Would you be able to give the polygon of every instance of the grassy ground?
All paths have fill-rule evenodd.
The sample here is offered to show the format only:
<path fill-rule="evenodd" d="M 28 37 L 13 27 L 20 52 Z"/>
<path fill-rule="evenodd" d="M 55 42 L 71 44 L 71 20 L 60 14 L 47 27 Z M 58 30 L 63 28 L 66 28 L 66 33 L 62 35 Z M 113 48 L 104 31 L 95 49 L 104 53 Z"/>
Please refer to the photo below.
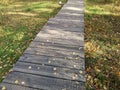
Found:
<path fill-rule="evenodd" d="M 86 86 L 87 86 L 87 90 L 120 90 L 120 5 L 119 0 L 118 1 L 116 0 L 112 2 L 105 3 L 104 1 L 96 0 L 85 0 L 85 4 L 86 8 L 85 13 L 85 43 L 86 69 L 86 77 L 87 81 Z"/>
<path fill-rule="evenodd" d="M 10 69 L 13 65 L 18 59 L 22 54 L 24 50 L 28 47 L 29 44 L 33 39 L 38 32 L 46 22 L 47 21 L 49 17 L 53 16 L 57 13 L 60 8 L 60 7 L 58 4 L 57 0 L 1 0 L 0 3 L 0 83 L 4 77 L 10 70 Z"/>

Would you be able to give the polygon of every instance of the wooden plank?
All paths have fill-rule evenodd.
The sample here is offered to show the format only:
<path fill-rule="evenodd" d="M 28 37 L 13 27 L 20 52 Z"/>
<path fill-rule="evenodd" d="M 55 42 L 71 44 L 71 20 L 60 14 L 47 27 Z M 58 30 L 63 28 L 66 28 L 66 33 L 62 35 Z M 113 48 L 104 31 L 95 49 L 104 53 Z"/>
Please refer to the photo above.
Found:
<path fill-rule="evenodd" d="M 75 1 L 76 2 L 79 2 L 77 3 L 76 4 L 80 3 L 84 3 L 84 0 L 76 0 L 72 1 L 74 0 L 69 0 L 66 2 L 71 2 L 71 3 Z"/>
<path fill-rule="evenodd" d="M 33 41 L 40 41 L 41 43 L 41 41 L 45 42 L 56 43 L 64 44 L 73 46 L 77 46 L 78 45 L 83 46 L 84 44 L 83 37 L 81 37 L 81 40 L 79 40 L 67 39 L 53 38 L 45 38 L 43 35 L 43 38 L 41 34 L 41 36 L 38 35 L 40 35 L 39 33 Z"/>
<path fill-rule="evenodd" d="M 63 31 L 74 33 L 79 33 L 77 34 L 82 33 L 84 32 L 84 28 L 80 27 L 81 28 L 76 28 L 70 27 L 72 28 L 67 27 L 55 26 L 53 25 L 55 24 L 48 25 L 46 24 L 43 28 L 42 30 L 47 30 L 45 29 L 50 30 Z"/>
<path fill-rule="evenodd" d="M 19 85 L 6 83 L 1 83 L 0 86 L 0 90 L 38 90 L 38 89 L 27 87 L 22 86 L 24 85 Z"/>
<path fill-rule="evenodd" d="M 66 80 L 54 78 L 41 76 L 36 75 L 28 74 L 17 72 L 11 72 L 3 82 L 11 83 L 14 84 L 21 85 L 34 88 L 38 88 L 38 90 L 40 89 L 47 90 L 85 90 L 85 86 L 84 83 L 80 82 L 70 81 L 72 80 Z"/>
<path fill-rule="evenodd" d="M 76 10 L 65 9 L 61 9 L 58 14 L 61 13 L 67 12 L 73 14 L 83 14 L 84 13 L 84 9 L 79 10 L 81 11 L 78 10 L 74 11 Z"/>
<path fill-rule="evenodd" d="M 75 1 L 71 0 L 70 1 L 68 0 L 69 1 L 65 4 L 64 5 L 62 8 L 62 9 L 68 5 L 69 6 L 80 8 L 84 8 L 84 7 L 83 4 L 84 6 L 84 1 L 82 0 L 83 1 L 77 0 L 73 0 Z"/>
<path fill-rule="evenodd" d="M 32 42 L 30 45 L 31 48 L 35 49 L 35 47 L 37 51 L 33 50 L 32 49 L 25 52 L 26 53 L 32 54 L 36 54 L 37 52 L 38 55 L 42 55 L 40 54 L 45 55 L 51 56 L 58 57 L 56 56 L 60 57 L 69 57 L 73 59 L 70 59 L 74 61 L 74 58 L 76 62 L 76 59 L 80 60 L 80 58 L 84 58 L 84 56 L 81 56 L 82 54 L 82 52 L 84 55 L 84 52 L 83 47 L 77 47 L 79 48 L 75 47 L 77 48 L 73 47 L 74 48 L 69 47 L 65 48 L 67 47 L 57 45 L 53 45 L 46 43 L 36 42 Z M 59 51 L 64 52 L 65 50 L 66 53 L 62 54 L 64 53 L 60 54 L 60 53 L 58 55 L 57 50 L 59 53 Z M 81 63 L 81 62 L 77 62 L 79 66 L 79 63 Z M 53 51 L 51 51 L 52 48 Z M 75 54 L 76 52 L 76 56 Z M 67 54 L 67 56 L 65 55 Z M 81 54 L 81 55 L 80 54 L 81 52 Z"/>
<path fill-rule="evenodd" d="M 51 66 L 44 65 L 40 64 L 42 65 L 38 64 L 34 64 L 22 62 L 17 62 L 15 66 L 13 68 L 14 71 L 17 71 L 27 73 L 38 75 L 48 76 L 49 77 L 53 77 L 57 78 L 64 79 L 72 80 L 85 82 L 85 76 L 84 78 L 85 74 L 84 71 L 76 69 L 72 69 L 59 67 Z M 52 62 L 47 62 L 50 63 Z"/>
<path fill-rule="evenodd" d="M 69 23 L 65 22 L 61 22 L 55 21 L 56 22 L 50 21 L 48 21 L 46 25 L 48 25 L 53 26 L 51 25 L 58 26 L 68 28 L 72 27 L 73 28 L 83 28 L 84 26 L 84 24 L 79 22 L 74 22 L 76 21 L 69 20 Z M 74 25 L 74 23 L 75 23 L 75 24 Z"/>
<path fill-rule="evenodd" d="M 38 41 L 49 42 L 53 43 L 66 44 L 70 46 L 76 46 L 74 45 L 79 46 L 77 45 L 83 46 L 84 44 L 84 38 L 83 33 L 81 33 L 77 34 L 77 35 L 73 33 L 73 35 L 70 33 L 61 33 L 62 31 L 49 30 L 45 29 L 47 30 L 41 31 L 41 33 L 37 34 L 36 39 L 35 37 L 34 41 Z"/>
<path fill-rule="evenodd" d="M 83 4 L 79 5 L 74 6 L 76 5 L 74 4 L 66 4 L 68 5 L 64 5 L 64 7 L 60 10 L 62 11 L 66 11 L 67 9 L 67 12 L 72 12 L 81 14 L 82 13 L 83 15 L 84 11 L 83 5 L 84 6 Z"/>
<path fill-rule="evenodd" d="M 84 43 L 83 39 L 84 41 L 84 37 L 79 37 L 81 38 L 77 37 L 72 37 L 74 38 L 70 37 L 69 39 L 69 36 L 64 37 L 66 36 L 58 36 L 54 34 L 55 35 L 50 34 L 52 35 L 46 33 L 42 34 L 43 33 L 39 33 L 34 40 L 35 41 L 42 41 L 46 42 L 57 43 L 71 45 L 79 45 L 83 46 Z M 55 36 L 56 36 L 56 37 L 55 38 Z M 76 38 L 76 39 L 75 40 L 75 38 Z"/>
<path fill-rule="evenodd" d="M 84 14 L 73 14 L 69 13 L 65 12 L 67 13 L 60 13 L 55 16 L 56 19 L 62 19 L 60 18 L 64 19 L 73 20 L 71 19 L 76 20 L 81 20 L 79 21 L 84 22 Z"/>
<path fill-rule="evenodd" d="M 84 51 L 83 47 L 79 47 L 78 49 L 72 49 L 56 46 L 57 47 L 50 45 L 48 46 L 43 43 L 36 42 L 32 42 L 35 44 L 30 43 L 32 44 L 30 46 L 32 47 L 27 48 L 25 52 L 26 53 L 38 55 L 42 55 L 55 56 L 60 56 L 61 54 L 62 57 L 69 56 L 74 57 L 75 56 L 79 56 L 83 58 L 84 58 Z"/>
<path fill-rule="evenodd" d="M 34 42 L 31 42 L 29 46 L 32 47 L 39 47 L 43 46 L 48 47 L 49 46 L 55 48 L 63 48 L 71 50 L 77 50 L 80 51 L 78 50 L 83 49 L 83 46 L 78 45 L 74 46 L 61 44 L 56 43 L 44 42 L 45 41 L 38 42 L 32 41 Z"/>
<path fill-rule="evenodd" d="M 84 29 L 82 27 L 78 28 L 74 28 L 70 27 L 72 28 L 67 27 L 55 26 L 53 25 L 55 24 L 50 24 L 52 25 L 45 25 L 41 31 L 50 30 L 62 31 L 60 32 L 64 31 L 63 32 L 76 33 L 80 34 L 84 32 Z"/>
<path fill-rule="evenodd" d="M 55 23 L 55 22 L 59 24 L 61 24 L 72 25 L 70 26 L 74 25 L 79 26 L 77 25 L 82 26 L 84 22 L 80 20 L 81 19 L 76 20 L 71 17 L 68 17 L 72 19 L 67 19 L 61 18 L 59 19 L 55 17 L 56 18 L 50 18 L 48 22 L 49 22 L 53 23 L 51 22 Z M 63 15 L 62 17 L 64 17 Z"/>
<path fill-rule="evenodd" d="M 48 25 L 45 25 L 41 31 L 39 32 L 43 34 L 45 33 L 48 34 L 52 35 L 50 34 L 54 35 L 55 34 L 59 36 L 63 36 L 60 38 L 64 37 L 65 38 L 64 36 L 66 36 L 70 38 L 71 37 L 76 39 L 80 38 L 79 39 L 82 37 L 84 37 L 83 33 L 84 35 L 84 31 L 82 29 L 78 28 L 70 28 L 72 30 L 73 29 L 73 31 L 69 31 L 69 28 L 63 28 L 61 27 L 62 28 L 54 26 L 53 27 Z M 74 32 L 74 30 L 77 30 L 77 32 Z M 58 18 L 58 20 L 59 20 L 59 19 Z M 56 35 L 56 37 L 57 37 L 57 36 Z"/>
<path fill-rule="evenodd" d="M 48 56 L 36 55 L 24 54 L 24 55 L 20 57 L 19 61 L 33 63 L 38 64 L 49 65 L 58 67 L 71 68 L 85 70 L 84 64 L 85 65 L 84 59 L 77 56 L 78 57 L 66 57 L 68 56 L 61 58 L 63 57 L 58 57 L 54 56 L 56 57 Z"/>
<path fill-rule="evenodd" d="M 48 49 L 54 49 L 59 50 L 59 49 L 71 52 L 78 52 L 78 53 L 82 51 L 84 52 L 84 50 L 83 46 L 79 46 L 79 45 L 75 47 L 76 46 L 69 46 L 71 45 L 67 46 L 66 44 L 66 46 L 62 44 L 57 45 L 59 44 L 56 43 L 44 42 L 41 41 L 39 42 L 32 41 L 34 42 L 31 42 L 30 47 L 41 48 L 48 48 L 46 49 L 50 48 Z"/>
<path fill-rule="evenodd" d="M 52 18 L 48 20 L 50 21 L 47 22 L 47 26 L 48 25 L 54 24 L 56 26 L 67 27 L 71 28 L 70 27 L 74 28 L 75 26 L 75 28 L 78 27 L 76 28 L 83 27 L 84 27 L 84 25 L 83 21 L 79 20 L 73 20 L 72 18 L 68 20 L 69 19 L 66 19 L 62 18 L 64 19 L 60 18 L 62 19 Z"/>
<path fill-rule="evenodd" d="M 39 34 L 38 32 L 37 36 L 42 39 L 42 38 L 49 39 L 47 38 L 52 39 L 63 39 L 71 41 L 76 41 L 77 42 L 84 41 L 84 38 L 83 33 L 75 34 L 76 33 L 71 34 L 73 33 L 68 33 L 65 31 L 59 31 L 46 29 L 44 30 L 42 30 Z"/>
<path fill-rule="evenodd" d="M 73 0 L 75 1 L 71 0 L 67 0 L 69 1 L 64 5 L 72 4 L 77 5 L 84 4 L 84 0 Z M 83 7 L 85 6 L 80 6 Z"/>
<path fill-rule="evenodd" d="M 29 48 L 37 49 L 41 52 L 43 52 L 39 49 L 46 49 L 52 51 L 60 51 L 61 53 L 64 52 L 62 53 L 67 52 L 68 54 L 71 53 L 73 55 L 77 55 L 84 54 L 84 48 L 82 47 L 76 47 L 76 49 L 71 49 L 73 48 L 69 49 L 71 48 L 67 48 L 57 45 L 52 46 L 52 45 L 45 43 L 35 42 L 33 42 L 31 43 Z M 49 46 L 48 47 L 48 45 L 49 45 Z M 51 53 L 52 53 L 52 52 L 51 51 Z"/>
<path fill-rule="evenodd" d="M 84 3 L 82 2 L 79 3 L 78 0 L 76 4 L 75 2 L 77 1 L 75 1 L 71 2 L 69 4 L 69 2 L 63 6 L 61 10 L 64 9 L 71 7 L 69 10 L 73 10 L 76 11 L 77 9 L 78 12 L 82 10 L 80 9 L 84 9 Z"/>
<path fill-rule="evenodd" d="M 47 30 L 45 29 L 50 30 L 56 30 L 58 32 L 63 32 L 67 34 L 70 33 L 68 34 L 72 33 L 76 35 L 81 35 L 79 34 L 84 33 L 84 31 L 82 27 L 78 28 L 76 28 L 70 27 L 72 28 L 69 27 L 65 28 L 67 27 L 56 26 L 52 26 L 55 24 L 50 24 L 52 25 L 45 25 L 42 30 Z"/>
<path fill-rule="evenodd" d="M 30 47 L 26 49 L 24 53 L 26 53 L 36 55 L 45 55 L 52 56 L 56 56 L 67 57 L 65 56 L 70 57 L 75 57 L 80 56 L 78 57 L 84 58 L 84 51 L 82 51 L 82 50 L 78 52 L 78 51 L 73 50 L 69 51 L 71 50 L 61 49 L 52 49 L 52 47 L 47 46 L 49 47 L 45 47 L 41 46 L 40 48 L 33 48 L 31 47 L 30 49 Z"/>

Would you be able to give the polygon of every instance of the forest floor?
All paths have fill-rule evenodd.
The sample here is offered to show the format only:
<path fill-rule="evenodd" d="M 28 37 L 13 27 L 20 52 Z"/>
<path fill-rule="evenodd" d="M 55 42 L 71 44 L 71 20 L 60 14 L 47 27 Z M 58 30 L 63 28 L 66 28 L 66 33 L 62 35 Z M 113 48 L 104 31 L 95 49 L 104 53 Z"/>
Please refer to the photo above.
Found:
<path fill-rule="evenodd" d="M 107 2 L 109 3 L 102 2 L 104 0 L 101 0 L 101 2 L 99 0 L 93 1 L 95 0 L 85 0 L 85 48 L 86 66 L 86 78 L 87 82 L 86 84 L 87 90 L 120 90 L 120 3 L 116 2 Z"/>

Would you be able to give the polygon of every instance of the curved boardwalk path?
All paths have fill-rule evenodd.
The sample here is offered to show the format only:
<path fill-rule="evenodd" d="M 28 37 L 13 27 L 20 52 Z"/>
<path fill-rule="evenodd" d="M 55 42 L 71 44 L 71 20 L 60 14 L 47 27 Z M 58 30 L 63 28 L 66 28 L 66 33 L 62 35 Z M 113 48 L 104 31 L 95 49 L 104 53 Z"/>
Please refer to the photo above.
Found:
<path fill-rule="evenodd" d="M 13 71 L 8 74 L 8 75 L 3 81 L 0 85 L 1 89 L 2 90 L 85 90 L 85 71 L 84 48 L 84 34 L 83 36 L 84 30 L 84 1 L 82 0 L 68 0 L 68 1 L 54 18 L 51 18 L 43 28 L 37 35 L 36 37 L 30 45 L 25 51 L 13 68 Z"/>

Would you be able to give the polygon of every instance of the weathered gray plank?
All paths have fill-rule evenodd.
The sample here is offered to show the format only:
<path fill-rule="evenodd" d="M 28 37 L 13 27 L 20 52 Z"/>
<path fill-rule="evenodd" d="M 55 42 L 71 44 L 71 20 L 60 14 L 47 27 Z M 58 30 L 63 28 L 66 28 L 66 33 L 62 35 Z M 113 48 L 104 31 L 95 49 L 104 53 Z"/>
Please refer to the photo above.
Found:
<path fill-rule="evenodd" d="M 73 14 L 83 14 L 84 13 L 84 9 L 79 10 L 81 11 L 76 10 L 75 12 L 75 10 L 71 10 L 66 8 L 67 9 L 62 9 L 58 12 L 60 13 L 64 13 L 67 12 Z"/>
<path fill-rule="evenodd" d="M 84 22 L 84 14 L 73 14 L 69 13 L 65 12 L 67 13 L 60 13 L 55 16 L 56 19 L 61 19 L 62 17 L 62 19 L 75 20 L 81 20 L 79 21 Z"/>
<path fill-rule="evenodd" d="M 45 56 L 39 55 L 40 56 L 36 55 L 24 54 L 24 55 L 20 57 L 19 61 L 27 62 L 32 63 L 38 64 L 49 65 L 58 67 L 71 68 L 85 70 L 84 64 L 85 65 L 84 59 L 77 56 L 75 57 L 66 57 L 68 56 L 61 58 L 63 57 L 58 57 L 54 56 L 56 57 L 49 56 Z"/>
<path fill-rule="evenodd" d="M 51 25 L 57 26 L 69 28 L 71 27 L 74 28 L 79 28 L 83 27 L 81 28 L 85 27 L 83 25 L 83 23 L 77 22 L 71 20 L 70 19 L 68 24 L 65 20 L 65 22 L 60 21 L 62 22 L 59 22 L 55 21 L 57 22 L 49 21 L 48 21 L 46 25 L 48 25 L 53 26 Z M 75 23 L 75 24 L 74 25 L 74 23 Z"/>
<path fill-rule="evenodd" d="M 49 18 L 49 22 L 48 20 L 47 25 L 55 24 L 53 25 L 55 26 L 68 27 L 70 28 L 71 26 L 72 28 L 75 27 L 76 28 L 77 26 L 77 28 L 85 26 L 84 25 L 84 23 L 82 21 L 78 20 L 74 20 L 70 19 L 72 20 L 64 19 L 51 18 L 50 20 Z"/>
<path fill-rule="evenodd" d="M 30 47 L 32 48 L 29 47 L 26 49 L 24 53 L 32 54 L 37 55 L 45 55 L 52 56 L 56 56 L 67 57 L 65 56 L 70 57 L 72 57 L 79 56 L 83 58 L 84 58 L 84 51 L 82 49 L 79 51 L 72 50 L 70 51 L 71 50 L 61 49 L 53 49 L 55 48 L 51 49 L 53 48 L 48 46 L 49 47 L 45 47 L 41 46 L 40 48 L 34 48 Z"/>
<path fill-rule="evenodd" d="M 84 41 L 83 33 L 77 33 L 79 34 L 73 33 L 73 34 L 69 32 L 70 33 L 63 31 L 59 31 L 46 29 L 44 30 L 42 30 L 41 33 L 37 34 L 38 37 L 42 39 L 43 38 L 49 39 L 47 38 L 51 39 L 55 38 L 53 39 L 64 39 L 72 41 L 76 41 L 81 42 L 79 41 Z"/>
<path fill-rule="evenodd" d="M 6 83 L 1 83 L 0 86 L 0 90 L 39 90 L 37 89 L 28 87 L 24 87 L 22 84 L 21 86 L 19 85 Z"/>
<path fill-rule="evenodd" d="M 74 1 L 69 3 L 69 2 L 62 7 L 62 9 L 68 8 L 71 7 L 70 11 L 71 10 L 76 10 L 74 11 L 78 10 L 76 11 L 81 11 L 81 9 L 84 9 L 84 3 L 82 2 L 78 2 L 77 0 L 77 2 L 74 0 Z"/>
<path fill-rule="evenodd" d="M 84 4 L 84 0 L 68 0 L 68 3 L 67 1 L 66 5 L 69 4 L 73 4 L 77 5 Z"/>
<path fill-rule="evenodd" d="M 35 48 L 39 50 L 41 52 L 43 52 L 39 49 L 46 49 L 52 51 L 50 50 L 55 51 L 55 50 L 57 51 L 64 52 L 62 53 L 66 52 L 71 53 L 73 55 L 79 55 L 81 54 L 79 53 L 84 54 L 84 48 L 81 46 L 75 48 L 77 49 L 67 48 L 57 45 L 51 45 L 46 43 L 34 42 L 30 44 L 30 48 L 34 48 L 33 49 Z M 34 46 L 35 45 L 37 46 Z M 49 46 L 48 47 L 48 45 L 49 45 Z"/>
<path fill-rule="evenodd" d="M 84 4 L 67 4 L 65 5 L 64 6 L 61 10 L 61 11 L 68 10 L 67 12 L 71 11 L 75 13 L 80 13 L 81 15 L 81 12 L 84 13 L 84 6 L 83 8 Z"/>
<path fill-rule="evenodd" d="M 72 28 L 67 27 L 55 26 L 54 25 L 54 24 L 47 25 L 47 23 L 43 28 L 42 30 L 47 30 L 45 29 L 50 30 L 62 31 L 74 33 L 79 33 L 77 34 L 82 33 L 84 32 L 84 29 L 82 27 L 78 28 L 74 28 L 70 27 Z"/>
<path fill-rule="evenodd" d="M 74 28 L 70 27 L 72 28 L 67 27 L 55 26 L 54 25 L 54 24 L 47 25 L 47 23 L 43 28 L 42 30 L 47 30 L 45 29 L 50 30 L 63 31 L 69 32 L 73 33 L 71 32 L 76 33 L 83 33 L 84 31 L 84 29 L 82 27 L 78 28 Z"/>
<path fill-rule="evenodd" d="M 51 66 L 44 65 L 40 64 L 42 65 L 38 64 L 34 64 L 22 62 L 17 62 L 15 66 L 13 68 L 14 71 L 17 71 L 26 73 L 41 75 L 45 76 L 58 78 L 62 79 L 66 79 L 71 80 L 81 81 L 85 82 L 85 78 L 84 75 L 85 75 L 84 71 L 76 69 L 72 69 L 59 67 Z M 47 62 L 50 63 L 51 63 L 51 61 Z"/>
<path fill-rule="evenodd" d="M 50 42 L 52 43 L 48 42 L 43 42 L 45 41 L 38 42 L 32 41 L 34 42 L 30 42 L 32 43 L 28 46 L 33 47 L 39 47 L 44 46 L 48 47 L 49 46 L 55 48 L 63 48 L 71 50 L 77 50 L 80 51 L 78 50 L 83 49 L 83 46 L 81 45 L 82 46 L 78 45 L 74 46 L 62 44 L 56 43 L 54 43 Z"/>
<path fill-rule="evenodd" d="M 85 24 L 83 24 L 83 21 L 79 20 L 81 19 L 76 20 L 71 17 L 71 19 L 67 19 L 61 18 L 59 19 L 55 17 L 56 18 L 50 18 L 48 22 L 49 22 L 53 23 L 51 22 L 55 23 L 55 22 L 59 24 L 63 24 L 70 25 L 72 26 L 70 27 L 75 27 L 71 25 L 73 25 L 79 26 L 77 25 L 81 26 Z M 63 15 L 63 17 L 64 17 L 64 16 Z M 69 18 L 70 18 L 70 17 L 69 16 Z"/>
<path fill-rule="evenodd" d="M 44 45 L 45 42 L 50 44 L 48 44 L 48 45 L 52 44 L 50 45 L 56 46 L 54 45 L 59 46 L 65 46 L 65 44 L 67 48 L 67 46 L 70 47 L 75 47 L 75 45 L 78 50 L 79 50 L 80 47 L 84 46 L 84 38 L 81 36 L 82 37 L 76 36 L 75 37 L 73 33 L 73 39 L 71 35 L 71 37 L 67 36 L 66 35 L 66 39 L 65 36 L 58 36 L 55 38 L 53 37 L 57 36 L 55 34 L 51 35 L 50 36 L 48 32 L 48 35 L 46 32 L 45 34 L 43 30 L 43 33 L 38 34 L 36 38 L 35 38 L 33 42 L 37 42 L 35 41 L 42 42 L 40 43 Z M 65 38 L 62 38 L 63 37 Z"/>
<path fill-rule="evenodd" d="M 45 77 L 36 75 L 28 74 L 17 72 L 13 72 L 9 74 L 8 77 L 2 82 L 6 82 L 15 84 L 15 83 L 19 85 L 21 85 L 21 83 L 24 82 L 22 85 L 25 86 L 35 88 L 47 90 L 65 90 L 63 89 L 70 90 L 85 90 L 84 83 L 80 82 L 77 82 L 69 80 L 57 79 L 58 78 Z"/>
<path fill-rule="evenodd" d="M 79 40 L 67 39 L 53 38 L 45 38 L 43 35 L 43 37 L 38 35 L 40 35 L 39 33 L 33 41 L 41 41 L 53 43 L 57 43 L 69 45 L 74 46 L 80 45 L 81 46 L 85 45 L 84 44 L 83 37 L 81 37 L 81 40 Z"/>

